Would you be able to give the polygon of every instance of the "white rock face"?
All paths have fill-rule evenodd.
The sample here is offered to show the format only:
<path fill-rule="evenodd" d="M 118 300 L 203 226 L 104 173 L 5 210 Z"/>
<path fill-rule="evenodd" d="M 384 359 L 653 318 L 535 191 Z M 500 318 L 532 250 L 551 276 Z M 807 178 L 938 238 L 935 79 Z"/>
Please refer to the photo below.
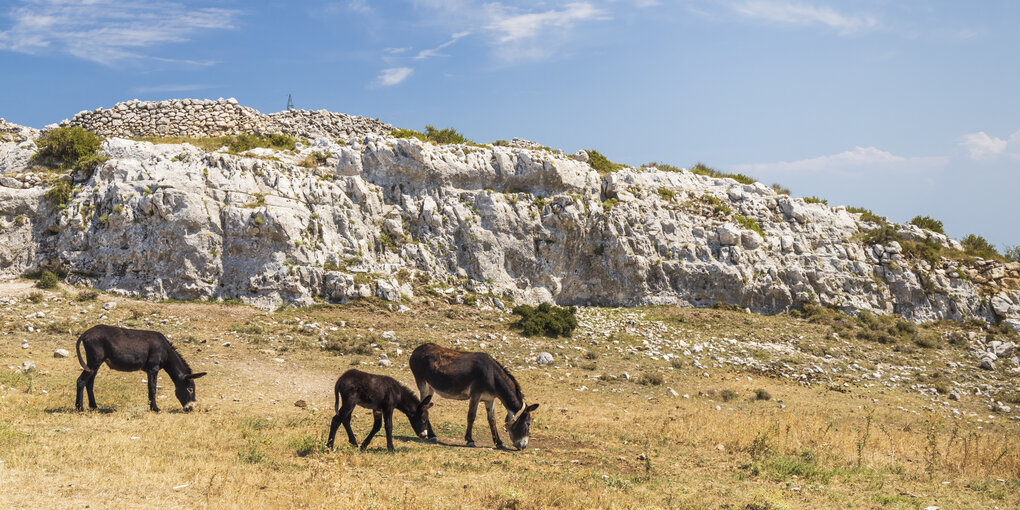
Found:
<path fill-rule="evenodd" d="M 626 169 L 601 177 L 582 161 L 544 148 L 445 146 L 368 134 L 340 144 L 322 137 L 298 152 L 261 151 L 259 157 L 204 152 L 190 145 L 157 145 L 118 138 L 106 139 L 102 153 L 110 159 L 82 183 L 67 207 L 57 211 L 44 196 L 48 188 L 32 173 L 5 173 L 0 184 L 0 277 L 51 266 L 68 272 L 72 281 L 119 293 L 155 299 L 237 298 L 268 309 L 284 303 L 311 304 L 314 297 L 341 302 L 371 295 L 398 302 L 413 295 L 412 281 L 467 288 L 528 303 L 554 301 L 563 305 L 732 304 L 761 313 L 776 313 L 807 303 L 886 314 L 895 312 L 916 321 L 973 316 L 1020 325 L 1020 266 L 980 261 L 969 267 L 944 258 L 937 267 L 907 258 L 899 245 L 862 245 L 858 235 L 875 226 L 844 210 L 780 195 L 763 185 L 654 169 Z M 903 236 L 953 246 L 955 241 L 908 226 L 895 226 Z M 327 153 L 328 164 L 311 170 L 296 165 L 315 151 Z M 26 160 L 36 149 L 30 144 L 10 149 L 13 159 Z M 989 287 L 995 289 L 991 301 L 981 295 Z M 764 236 L 742 226 L 758 224 Z"/>

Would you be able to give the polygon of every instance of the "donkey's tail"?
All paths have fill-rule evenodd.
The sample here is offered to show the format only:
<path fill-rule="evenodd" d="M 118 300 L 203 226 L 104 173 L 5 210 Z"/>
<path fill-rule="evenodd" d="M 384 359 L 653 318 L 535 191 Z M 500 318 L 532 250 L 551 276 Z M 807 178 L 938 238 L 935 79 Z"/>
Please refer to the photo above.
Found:
<path fill-rule="evenodd" d="M 76 350 L 77 358 L 81 367 L 82 367 L 84 371 L 89 372 L 93 372 L 85 363 L 82 357 L 81 353 L 80 346 L 83 341 L 85 334 L 84 333 L 77 339 L 76 346 Z"/>
<path fill-rule="evenodd" d="M 340 392 L 338 388 L 335 392 L 335 413 L 338 413 L 340 408 Z"/>

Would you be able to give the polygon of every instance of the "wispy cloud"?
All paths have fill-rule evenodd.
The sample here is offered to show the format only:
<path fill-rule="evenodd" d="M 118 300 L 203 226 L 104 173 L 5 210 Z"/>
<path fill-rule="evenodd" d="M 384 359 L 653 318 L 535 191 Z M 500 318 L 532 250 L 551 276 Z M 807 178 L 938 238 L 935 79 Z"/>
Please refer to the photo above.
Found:
<path fill-rule="evenodd" d="M 420 61 L 429 58 L 441 55 L 439 51 L 455 43 L 460 39 L 467 36 L 472 32 L 466 31 L 453 34 L 449 40 L 434 48 L 420 51 L 412 60 Z"/>
<path fill-rule="evenodd" d="M 851 175 L 870 175 L 876 171 L 905 171 L 922 172 L 944 168 L 950 159 L 943 157 L 903 157 L 872 147 L 856 147 L 855 149 L 835 154 L 800 160 L 768 163 L 742 164 L 736 165 L 732 168 L 739 172 L 775 176 L 779 174 L 820 173 Z"/>
<path fill-rule="evenodd" d="M 184 85 L 168 84 L 166 85 L 145 86 L 135 87 L 134 92 L 142 94 L 165 92 L 183 92 L 209 89 L 214 87 L 209 85 Z"/>
<path fill-rule="evenodd" d="M 492 20 L 486 28 L 496 34 L 499 43 L 510 43 L 536 37 L 546 30 L 555 28 L 562 29 L 569 29 L 578 21 L 594 19 L 604 15 L 603 11 L 586 2 L 566 4 L 562 10 L 552 9 L 543 12 L 529 13 L 513 13 L 516 11 L 499 4 L 490 4 L 491 8 Z"/>
<path fill-rule="evenodd" d="M 384 69 L 377 78 L 377 84 L 385 87 L 397 85 L 405 80 L 413 74 L 413 69 L 409 67 L 398 67 L 396 68 L 392 68 Z"/>
<path fill-rule="evenodd" d="M 12 22 L 9 29 L 0 32 L 0 49 L 29 54 L 63 53 L 109 66 L 135 61 L 152 60 L 193 65 L 211 65 L 212 61 L 188 59 L 161 59 L 145 55 L 141 50 L 164 44 L 185 42 L 201 31 L 232 29 L 237 27 L 238 11 L 220 8 L 194 7 L 179 2 L 135 0 L 21 0 L 5 14 Z"/>
<path fill-rule="evenodd" d="M 802 1 L 780 0 L 743 0 L 730 4 L 730 9 L 740 15 L 746 18 L 773 24 L 795 26 L 820 26 L 835 30 L 844 36 L 872 30 L 879 27 L 879 21 L 874 15 L 863 13 L 846 13 L 840 12 L 830 7 L 811 4 Z"/>

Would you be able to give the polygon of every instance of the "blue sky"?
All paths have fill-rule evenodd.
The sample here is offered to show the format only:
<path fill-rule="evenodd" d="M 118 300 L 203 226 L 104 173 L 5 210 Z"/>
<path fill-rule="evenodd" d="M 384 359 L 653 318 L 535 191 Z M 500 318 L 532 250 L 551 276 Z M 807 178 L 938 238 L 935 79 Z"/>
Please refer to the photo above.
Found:
<path fill-rule="evenodd" d="M 1000 247 L 1020 242 L 1020 2 L 988 0 L 977 2 L 900 0 L 603 0 L 531 2 L 450 0 L 322 1 L 3 0 L 0 11 L 0 117 L 37 128 L 90 109 L 134 98 L 231 97 L 267 113 L 283 109 L 290 92 L 298 108 L 323 109 L 377 117 L 400 127 L 452 126 L 478 142 L 517 136 L 569 151 L 595 147 L 613 160 L 633 164 L 659 160 L 687 167 L 696 161 L 790 187 L 796 195 L 817 195 L 837 204 L 863 206 L 902 222 L 920 213 L 942 219 L 951 235 L 981 234 Z"/>

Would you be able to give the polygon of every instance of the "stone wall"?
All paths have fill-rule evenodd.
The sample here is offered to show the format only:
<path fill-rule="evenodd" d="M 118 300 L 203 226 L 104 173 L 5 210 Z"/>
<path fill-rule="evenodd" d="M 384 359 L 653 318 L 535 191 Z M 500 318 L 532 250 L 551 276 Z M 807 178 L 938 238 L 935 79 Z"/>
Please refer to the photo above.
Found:
<path fill-rule="evenodd" d="M 252 108 L 239 105 L 235 98 L 214 100 L 178 99 L 155 102 L 131 101 L 119 103 L 112 108 L 80 112 L 64 124 L 78 126 L 105 137 L 148 137 L 157 136 L 208 137 L 233 135 L 245 133 L 254 134 L 282 133 L 301 138 L 344 138 L 369 134 L 387 134 L 393 127 L 378 120 L 324 111 L 294 110 L 265 115 Z"/>

